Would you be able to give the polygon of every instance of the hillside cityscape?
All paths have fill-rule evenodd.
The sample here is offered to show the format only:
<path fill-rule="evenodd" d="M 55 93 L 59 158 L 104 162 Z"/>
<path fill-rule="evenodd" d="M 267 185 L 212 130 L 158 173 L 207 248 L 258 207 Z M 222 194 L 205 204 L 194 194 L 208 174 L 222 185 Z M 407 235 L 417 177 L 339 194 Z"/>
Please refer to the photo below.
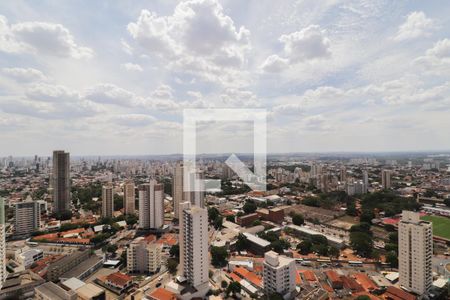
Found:
<path fill-rule="evenodd" d="M 51 156 L 7 157 L 1 159 L 0 190 L 4 204 L 1 247 L 2 273 L 1 299 L 23 299 L 33 297 L 40 299 L 300 299 L 447 299 L 450 270 L 450 153 L 350 154 L 298 154 L 270 155 L 267 164 L 267 192 L 251 191 L 224 161 L 224 155 L 204 155 L 198 162 L 196 176 L 206 179 L 220 179 L 222 188 L 218 190 L 186 191 L 183 185 L 183 163 L 180 156 L 159 157 L 71 157 L 69 152 L 57 150 Z M 251 168 L 250 156 L 242 155 L 244 162 Z"/>

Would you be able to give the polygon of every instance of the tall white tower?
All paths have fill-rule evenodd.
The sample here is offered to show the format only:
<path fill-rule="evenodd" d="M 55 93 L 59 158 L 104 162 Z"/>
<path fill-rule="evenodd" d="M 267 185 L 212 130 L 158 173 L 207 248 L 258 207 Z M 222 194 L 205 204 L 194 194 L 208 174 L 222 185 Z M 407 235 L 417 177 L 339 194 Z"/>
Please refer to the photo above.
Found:
<path fill-rule="evenodd" d="M 176 164 L 176 165 L 173 176 L 173 183 L 172 188 L 173 202 L 174 216 L 176 219 L 180 219 L 180 205 L 183 201 L 184 203 L 183 182 L 183 171 L 184 173 L 183 164 L 180 162 Z"/>
<path fill-rule="evenodd" d="M 155 228 L 159 228 L 163 226 L 164 222 L 164 190 L 162 184 L 158 184 L 156 180 L 151 180 L 150 183 L 143 184 L 139 186 L 139 227 L 145 229 Z"/>
<path fill-rule="evenodd" d="M 420 295 L 424 294 L 430 289 L 432 282 L 432 262 L 433 246 L 432 223 L 420 220 L 419 213 L 408 211 L 402 211 L 402 219 L 399 224 L 399 279 L 400 285 L 409 290 Z"/>
<path fill-rule="evenodd" d="M 180 203 L 181 216 L 180 223 L 180 262 L 182 274 L 187 280 L 191 286 L 198 290 L 205 290 L 205 294 L 209 288 L 209 274 L 208 231 L 208 214 L 206 209 L 194 206 L 189 202 Z"/>

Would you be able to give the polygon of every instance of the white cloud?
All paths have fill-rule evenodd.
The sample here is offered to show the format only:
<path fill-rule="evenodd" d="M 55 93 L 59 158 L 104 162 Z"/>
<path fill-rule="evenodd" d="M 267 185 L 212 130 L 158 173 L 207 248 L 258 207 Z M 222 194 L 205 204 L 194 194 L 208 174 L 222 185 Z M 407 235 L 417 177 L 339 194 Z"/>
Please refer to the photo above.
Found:
<path fill-rule="evenodd" d="M 46 80 L 47 78 L 42 72 L 36 69 L 32 68 L 2 68 L 2 73 L 16 80 L 16 81 L 25 83 L 28 82 L 39 81 Z"/>
<path fill-rule="evenodd" d="M 294 63 L 308 60 L 325 58 L 331 55 L 330 46 L 330 42 L 325 33 L 318 25 L 311 25 L 303 29 L 303 30 L 280 36 L 280 41 L 284 43 L 284 51 L 287 58 Z"/>
<path fill-rule="evenodd" d="M 330 57 L 331 53 L 330 46 L 330 41 L 325 32 L 319 25 L 311 25 L 301 30 L 288 34 L 282 35 L 278 40 L 284 44 L 282 56 L 276 54 L 268 56 L 261 66 L 262 69 L 267 72 L 280 72 L 286 70 L 291 65 L 292 65 L 304 62 L 311 62 L 324 59 Z"/>
<path fill-rule="evenodd" d="M 119 115 L 112 118 L 113 122 L 123 126 L 136 127 L 146 126 L 153 123 L 156 119 L 152 116 L 141 114 L 125 114 L 123 115 Z"/>
<path fill-rule="evenodd" d="M 9 25 L 6 18 L 0 15 L 0 50 L 11 53 L 32 52 L 37 54 L 64 57 L 81 58 L 91 58 L 94 54 L 93 50 L 87 47 L 79 46 L 75 41 L 74 37 L 67 28 L 60 24 L 41 22 L 25 22 Z"/>
<path fill-rule="evenodd" d="M 231 18 L 225 14 L 222 7 L 217 0 L 190 0 L 179 3 L 176 7 L 173 14 L 169 16 L 158 16 L 156 13 L 143 9 L 137 21 L 127 25 L 129 33 L 145 53 L 153 54 L 166 59 L 171 62 L 171 67 L 175 67 L 182 72 L 190 73 L 211 81 L 228 81 L 232 79 L 227 73 L 227 69 L 240 68 L 245 63 L 250 44 L 249 38 L 250 32 L 244 27 L 237 28 Z"/>
<path fill-rule="evenodd" d="M 173 90 L 170 86 L 163 84 L 159 86 L 158 86 L 156 90 L 152 93 L 152 96 L 158 98 L 173 98 Z"/>
<path fill-rule="evenodd" d="M 101 83 L 103 84 L 98 84 L 86 90 L 84 94 L 84 97 L 90 100 L 98 103 L 107 104 L 113 104 L 126 107 L 132 107 L 138 105 L 139 101 L 138 97 L 134 93 L 119 87 L 115 85 L 106 83 Z"/>
<path fill-rule="evenodd" d="M 421 37 L 429 36 L 436 27 L 435 22 L 431 19 L 426 17 L 425 13 L 421 11 L 414 11 L 408 15 L 405 22 L 400 26 L 396 35 L 394 38 L 395 40 L 400 41 L 414 39 Z"/>
<path fill-rule="evenodd" d="M 143 71 L 142 67 L 138 64 L 128 63 L 124 63 L 126 64 L 122 64 L 121 66 L 124 70 L 137 72 L 141 72 Z"/>
<path fill-rule="evenodd" d="M 288 59 L 284 58 L 281 57 L 275 54 L 274 55 L 270 55 L 264 62 L 261 66 L 261 69 L 266 72 L 274 73 L 283 71 L 284 70 L 288 67 Z"/>
<path fill-rule="evenodd" d="M 421 56 L 414 60 L 414 64 L 422 67 L 426 72 L 438 75 L 450 74 L 450 39 L 444 39 L 435 43 L 433 47 L 427 50 L 424 56 Z"/>
<path fill-rule="evenodd" d="M 28 98 L 45 102 L 68 102 L 75 101 L 81 98 L 79 94 L 75 91 L 70 90 L 64 86 L 44 83 L 37 83 L 39 84 L 34 84 L 29 88 L 27 89 L 25 93 Z"/>

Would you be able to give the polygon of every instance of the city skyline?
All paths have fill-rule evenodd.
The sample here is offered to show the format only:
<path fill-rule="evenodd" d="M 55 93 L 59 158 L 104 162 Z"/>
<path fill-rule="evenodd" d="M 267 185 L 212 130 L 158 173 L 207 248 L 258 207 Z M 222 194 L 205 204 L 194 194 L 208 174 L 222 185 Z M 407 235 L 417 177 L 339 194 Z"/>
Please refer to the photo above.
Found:
<path fill-rule="evenodd" d="M 0 156 L 17 156 L 49 153 L 54 149 L 66 149 L 79 155 L 138 155 L 182 152 L 182 110 L 188 108 L 265 108 L 268 112 L 267 141 L 269 153 L 333 151 L 417 151 L 450 149 L 448 112 L 450 91 L 448 77 L 450 68 L 449 7 L 442 1 L 413 2 L 399 1 L 330 1 L 318 3 L 307 1 L 288 1 L 280 5 L 267 1 L 248 1 L 245 6 L 235 1 L 197 0 L 193 1 L 152 1 L 135 4 L 100 2 L 57 3 L 44 1 L 39 4 L 23 1 L 1 3 L 0 64 L 0 136 L 3 145 Z M 246 142 L 250 130 L 248 124 L 235 123 L 201 128 L 210 137 L 203 152 L 251 152 L 251 145 Z"/>

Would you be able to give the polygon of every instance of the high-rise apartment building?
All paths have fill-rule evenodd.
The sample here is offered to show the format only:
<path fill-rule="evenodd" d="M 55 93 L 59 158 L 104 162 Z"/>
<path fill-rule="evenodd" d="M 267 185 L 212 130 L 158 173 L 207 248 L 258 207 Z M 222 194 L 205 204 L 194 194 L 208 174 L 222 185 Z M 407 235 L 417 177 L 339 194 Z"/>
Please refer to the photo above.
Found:
<path fill-rule="evenodd" d="M 156 273 L 160 269 L 162 261 L 161 259 L 162 255 L 162 244 L 154 243 L 154 240 L 149 240 L 143 237 L 138 237 L 130 244 L 127 250 L 127 271 L 131 273 L 139 273 L 143 274 L 152 273 Z"/>
<path fill-rule="evenodd" d="M 34 232 L 39 230 L 40 224 L 40 205 L 39 203 L 28 198 L 26 201 L 15 203 L 15 218 L 14 227 L 16 235 L 29 235 Z"/>
<path fill-rule="evenodd" d="M 180 222 L 180 235 L 179 239 L 180 249 L 180 260 L 181 272 L 191 286 L 198 290 L 205 290 L 205 294 L 208 290 L 209 283 L 208 272 L 209 268 L 208 239 L 208 214 L 206 209 L 194 206 L 189 202 L 185 202 L 180 204 L 181 217 Z"/>
<path fill-rule="evenodd" d="M 70 154 L 63 151 L 58 150 L 53 152 L 53 167 L 52 178 L 53 200 L 53 209 L 55 213 L 61 213 L 65 212 L 70 211 Z"/>
<path fill-rule="evenodd" d="M 124 210 L 125 214 L 135 214 L 135 185 L 133 181 L 131 180 L 126 180 L 124 184 Z"/>
<path fill-rule="evenodd" d="M 391 170 L 382 170 L 381 176 L 382 182 L 382 188 L 385 189 L 390 189 L 391 187 Z"/>
<path fill-rule="evenodd" d="M 180 219 L 180 203 L 184 202 L 183 183 L 183 171 L 184 173 L 183 164 L 180 162 L 176 164 L 173 176 L 172 193 L 173 202 L 174 216 L 176 219 Z"/>
<path fill-rule="evenodd" d="M 5 224 L 5 212 L 4 199 L 0 197 L 0 290 L 3 285 L 3 284 L 7 277 L 6 262 L 6 242 L 5 237 L 6 239 Z"/>
<path fill-rule="evenodd" d="M 347 171 L 345 167 L 343 167 L 340 169 L 340 173 L 339 180 L 342 182 L 346 182 L 347 176 Z"/>
<path fill-rule="evenodd" d="M 403 211 L 401 220 L 399 223 L 399 281 L 400 285 L 409 290 L 420 295 L 425 294 L 430 288 L 432 284 L 432 264 L 433 244 L 432 223 L 420 220 L 420 214 L 415 212 L 407 211 Z"/>
<path fill-rule="evenodd" d="M 184 201 L 188 201 L 193 205 L 202 208 L 206 207 L 205 206 L 204 199 L 205 195 L 203 182 L 204 178 L 204 172 L 202 171 L 196 171 L 189 174 L 189 181 L 187 182 L 190 191 L 187 191 L 184 193 L 185 197 Z"/>
<path fill-rule="evenodd" d="M 264 257 L 263 272 L 263 285 L 266 296 L 274 293 L 278 293 L 282 295 L 290 295 L 295 289 L 296 285 L 295 281 L 296 267 L 295 260 L 279 254 L 273 251 L 266 252 Z"/>
<path fill-rule="evenodd" d="M 368 172 L 367 170 L 363 170 L 362 175 L 363 173 L 363 192 L 364 194 L 368 192 L 369 183 L 368 176 Z"/>
<path fill-rule="evenodd" d="M 106 217 L 111 218 L 113 217 L 114 207 L 114 193 L 112 184 L 108 184 L 108 185 L 102 187 L 102 217 Z"/>
<path fill-rule="evenodd" d="M 162 184 L 158 184 L 156 180 L 151 180 L 150 183 L 143 184 L 139 186 L 139 227 L 145 229 L 155 228 L 159 228 L 163 226 L 164 222 L 164 189 Z"/>

